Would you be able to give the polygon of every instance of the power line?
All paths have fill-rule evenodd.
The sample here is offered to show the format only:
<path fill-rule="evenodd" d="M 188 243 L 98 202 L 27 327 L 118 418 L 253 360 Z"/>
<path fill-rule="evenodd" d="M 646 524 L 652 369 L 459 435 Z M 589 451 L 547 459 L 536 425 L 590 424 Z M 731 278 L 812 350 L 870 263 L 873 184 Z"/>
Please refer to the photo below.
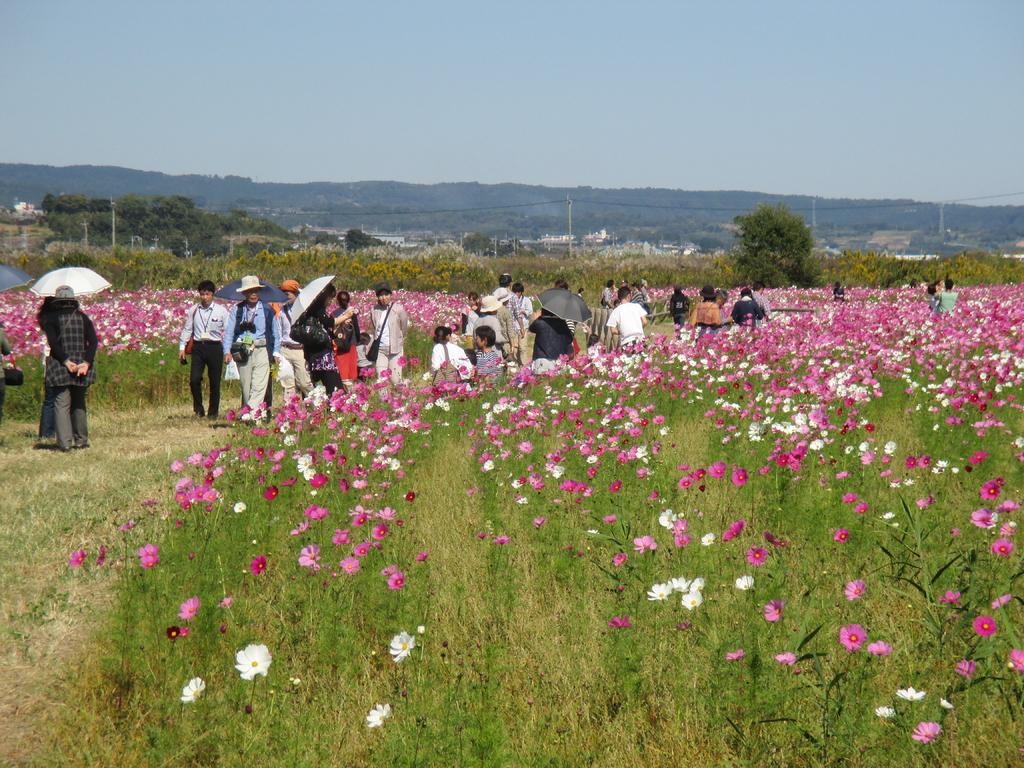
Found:
<path fill-rule="evenodd" d="M 424 215 L 454 213 L 473 212 L 512 209 L 543 206 L 548 205 L 563 205 L 566 200 L 550 200 L 527 203 L 445 209 L 431 209 L 415 210 L 411 209 L 388 211 L 368 211 L 364 210 L 346 211 L 327 210 L 323 211 L 284 211 L 282 215 L 323 215 L 357 217 L 374 216 Z M 258 210 L 253 207 L 248 210 Z"/>

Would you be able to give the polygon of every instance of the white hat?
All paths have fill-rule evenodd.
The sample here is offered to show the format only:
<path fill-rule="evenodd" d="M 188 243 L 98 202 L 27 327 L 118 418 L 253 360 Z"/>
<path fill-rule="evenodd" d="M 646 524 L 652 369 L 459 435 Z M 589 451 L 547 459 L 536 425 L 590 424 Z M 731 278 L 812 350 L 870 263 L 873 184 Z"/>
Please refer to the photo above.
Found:
<path fill-rule="evenodd" d="M 497 312 L 501 308 L 501 304 L 497 298 L 493 295 L 486 295 L 481 301 L 480 312 L 485 313 Z"/>
<path fill-rule="evenodd" d="M 238 289 L 239 293 L 244 293 L 254 289 L 261 289 L 264 287 L 257 276 L 253 275 L 247 275 L 242 278 L 240 286 Z"/>
<path fill-rule="evenodd" d="M 503 303 L 505 303 L 510 299 L 511 293 L 506 287 L 501 287 L 494 291 L 493 296 L 494 298 Z"/>

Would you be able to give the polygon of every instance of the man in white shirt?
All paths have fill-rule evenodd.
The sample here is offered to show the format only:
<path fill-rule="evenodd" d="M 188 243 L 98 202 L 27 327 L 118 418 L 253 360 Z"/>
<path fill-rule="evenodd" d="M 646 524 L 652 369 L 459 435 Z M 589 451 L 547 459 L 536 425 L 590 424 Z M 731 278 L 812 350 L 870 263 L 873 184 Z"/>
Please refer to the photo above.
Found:
<path fill-rule="evenodd" d="M 629 301 L 630 291 L 629 287 L 621 287 L 618 292 L 619 303 L 609 315 L 606 325 L 612 332 L 613 346 L 631 351 L 641 343 L 644 337 L 644 328 L 648 323 L 648 316 L 642 305 Z"/>
<path fill-rule="evenodd" d="M 190 386 L 195 416 L 200 417 L 206 416 L 215 420 L 219 414 L 220 386 L 223 363 L 221 351 L 224 332 L 229 318 L 227 310 L 222 306 L 213 302 L 215 286 L 211 281 L 202 281 L 198 287 L 199 303 L 188 312 L 179 339 L 179 359 L 184 366 L 187 355 L 191 354 Z M 204 410 L 202 386 L 204 370 L 208 371 L 210 389 L 209 408 Z"/>
<path fill-rule="evenodd" d="M 279 286 L 288 299 L 277 316 L 280 332 L 282 358 L 288 362 L 292 370 L 292 376 L 280 376 L 279 380 L 283 387 L 286 403 L 297 392 L 303 398 L 311 392 L 313 385 L 307 368 L 302 344 L 294 341 L 290 335 L 292 324 L 291 310 L 301 289 L 299 283 L 293 279 L 287 279 Z"/>

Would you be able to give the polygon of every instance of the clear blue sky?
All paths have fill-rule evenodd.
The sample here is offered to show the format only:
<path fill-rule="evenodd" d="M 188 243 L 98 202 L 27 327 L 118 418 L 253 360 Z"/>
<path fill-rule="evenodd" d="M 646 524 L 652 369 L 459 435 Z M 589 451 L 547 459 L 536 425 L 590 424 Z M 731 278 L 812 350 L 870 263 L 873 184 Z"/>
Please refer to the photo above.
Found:
<path fill-rule="evenodd" d="M 932 200 L 1024 191 L 1024 3 L 1019 0 L 778 0 L 624 1 L 576 0 L 340 2 L 237 0 L 114 1 L 1 0 L 0 13 L 0 161 L 56 164 L 108 164 L 173 173 L 238 174 L 264 181 L 342 181 L 384 179 L 414 182 L 465 181 L 698 189 L 734 189 L 856 197 L 904 196 Z"/>

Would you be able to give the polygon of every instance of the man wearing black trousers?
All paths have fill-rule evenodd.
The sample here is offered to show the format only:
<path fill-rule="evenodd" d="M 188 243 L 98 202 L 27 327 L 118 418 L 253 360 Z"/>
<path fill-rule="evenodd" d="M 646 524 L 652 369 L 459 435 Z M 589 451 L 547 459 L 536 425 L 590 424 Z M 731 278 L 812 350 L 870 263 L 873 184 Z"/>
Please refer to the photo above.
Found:
<path fill-rule="evenodd" d="M 223 364 L 223 337 L 228 320 L 228 312 L 224 307 L 213 302 L 215 286 L 211 281 L 202 281 L 198 287 L 200 302 L 187 312 L 185 324 L 179 337 L 179 359 L 183 365 L 186 360 L 186 348 L 191 340 L 191 358 L 190 385 L 195 416 L 200 417 L 206 416 L 215 420 L 219 414 L 220 389 Z M 204 411 L 202 386 L 204 370 L 208 371 L 210 386 L 209 408 Z"/>

